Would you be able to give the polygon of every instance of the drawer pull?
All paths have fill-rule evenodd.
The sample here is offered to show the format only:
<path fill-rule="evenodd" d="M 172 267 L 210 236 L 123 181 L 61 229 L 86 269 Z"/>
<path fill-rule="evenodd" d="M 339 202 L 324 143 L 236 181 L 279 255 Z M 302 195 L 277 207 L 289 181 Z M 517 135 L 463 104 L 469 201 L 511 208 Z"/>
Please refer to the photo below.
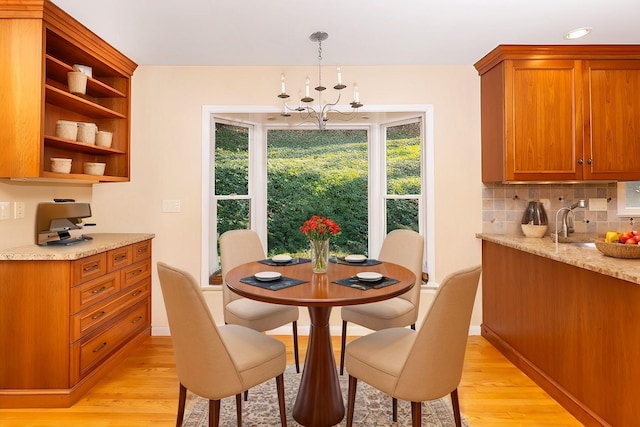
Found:
<path fill-rule="evenodd" d="M 146 247 L 141 247 L 143 248 L 138 248 L 137 253 L 139 254 L 143 254 L 147 253 L 148 248 Z"/>
<path fill-rule="evenodd" d="M 101 312 L 93 316 L 92 317 L 93 320 L 97 319 L 105 315 L 106 313 L 105 311 L 101 311 Z"/>
<path fill-rule="evenodd" d="M 92 294 L 97 294 L 106 290 L 108 288 L 105 286 L 103 286 L 100 288 L 92 290 Z"/>
<path fill-rule="evenodd" d="M 141 290 L 136 290 L 136 291 L 132 293 L 132 297 L 135 297 L 143 293 L 143 291 Z"/>
<path fill-rule="evenodd" d="M 103 348 L 107 346 L 107 342 L 104 342 L 101 344 L 93 350 L 94 353 L 98 352 L 103 349 Z"/>
<path fill-rule="evenodd" d="M 123 254 L 115 257 L 115 261 L 117 262 L 121 261 L 126 260 L 127 256 L 126 254 Z"/>
<path fill-rule="evenodd" d="M 134 324 L 142 320 L 143 318 L 143 316 L 138 316 L 138 317 L 132 320 L 131 323 Z"/>
<path fill-rule="evenodd" d="M 95 264 L 90 265 L 83 268 L 84 273 L 99 269 L 99 263 L 95 263 Z"/>
<path fill-rule="evenodd" d="M 132 271 L 132 276 L 136 276 L 144 272 L 144 270 L 143 269 L 139 269 L 137 270 L 133 272 Z"/>

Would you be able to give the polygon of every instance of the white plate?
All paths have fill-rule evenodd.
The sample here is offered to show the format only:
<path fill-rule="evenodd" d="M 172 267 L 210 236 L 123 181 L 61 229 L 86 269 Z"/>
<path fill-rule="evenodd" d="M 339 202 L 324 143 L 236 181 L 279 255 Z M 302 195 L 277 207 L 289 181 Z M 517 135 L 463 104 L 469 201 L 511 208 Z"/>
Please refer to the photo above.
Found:
<path fill-rule="evenodd" d="M 276 263 L 284 263 L 288 262 L 292 260 L 292 257 L 288 255 L 276 255 L 272 257 L 271 260 Z"/>
<path fill-rule="evenodd" d="M 366 256 L 362 255 L 348 255 L 343 259 L 348 262 L 352 262 L 356 263 L 363 262 L 367 259 Z"/>
<path fill-rule="evenodd" d="M 378 281 L 382 279 L 383 275 L 379 273 L 375 272 L 361 272 L 356 274 L 359 280 L 366 281 Z"/>
<path fill-rule="evenodd" d="M 255 273 L 254 277 L 258 280 L 261 281 L 273 281 L 278 279 L 281 277 L 281 273 L 272 271 L 265 271 L 261 272 Z"/>

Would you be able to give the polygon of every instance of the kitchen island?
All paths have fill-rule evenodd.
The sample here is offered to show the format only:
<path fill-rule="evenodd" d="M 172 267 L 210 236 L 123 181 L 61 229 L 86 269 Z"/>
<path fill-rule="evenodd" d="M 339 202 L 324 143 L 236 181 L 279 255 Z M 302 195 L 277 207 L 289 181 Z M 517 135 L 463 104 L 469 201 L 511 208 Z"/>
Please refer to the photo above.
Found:
<path fill-rule="evenodd" d="M 45 246 L 29 245 L 17 248 L 0 250 L 0 374 L 0 408 L 19 407 L 68 407 L 74 403 L 113 367 L 121 361 L 130 350 L 150 336 L 151 315 L 151 241 L 155 235 L 145 233 L 109 234 L 91 234 L 93 239 L 67 246 Z"/>
<path fill-rule="evenodd" d="M 483 275 L 482 282 L 483 314 L 482 335 L 586 426 L 640 426 L 640 411 L 636 408 L 640 393 L 640 260 L 606 257 L 594 248 L 560 244 L 556 253 L 556 244 L 548 237 L 542 238 L 486 234 L 477 234 L 483 241 Z"/>

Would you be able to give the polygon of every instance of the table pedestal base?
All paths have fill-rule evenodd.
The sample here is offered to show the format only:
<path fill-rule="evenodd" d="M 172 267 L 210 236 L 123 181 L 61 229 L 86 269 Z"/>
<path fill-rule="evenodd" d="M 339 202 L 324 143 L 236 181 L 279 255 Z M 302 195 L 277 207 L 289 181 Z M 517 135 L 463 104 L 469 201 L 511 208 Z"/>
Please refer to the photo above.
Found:
<path fill-rule="evenodd" d="M 345 410 L 333 353 L 329 324 L 329 318 L 331 311 L 331 307 L 315 307 L 309 306 L 311 325 L 309 340 L 303 372 L 296 401 L 293 410 L 293 418 L 303 426 L 314 427 L 328 427 L 337 425 L 344 418 Z"/>

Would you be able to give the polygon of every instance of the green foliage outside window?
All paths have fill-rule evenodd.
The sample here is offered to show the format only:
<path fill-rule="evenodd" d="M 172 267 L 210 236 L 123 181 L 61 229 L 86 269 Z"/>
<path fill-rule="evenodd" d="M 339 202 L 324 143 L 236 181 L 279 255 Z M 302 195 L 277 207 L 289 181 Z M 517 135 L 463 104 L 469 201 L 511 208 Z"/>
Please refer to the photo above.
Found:
<path fill-rule="evenodd" d="M 268 196 L 267 211 L 268 241 L 269 254 L 281 253 L 308 254 L 309 242 L 298 228 L 314 214 L 330 218 L 340 225 L 342 233 L 330 241 L 331 253 L 339 255 L 354 253 L 368 254 L 368 139 L 366 130 L 270 130 L 268 134 L 267 187 Z M 246 128 L 217 123 L 216 128 L 215 165 L 215 178 L 216 195 L 248 195 L 248 136 Z M 388 195 L 420 194 L 420 141 L 418 124 L 390 127 L 387 134 L 387 159 Z M 411 199 L 387 199 L 387 232 L 400 227 L 418 230 L 418 201 Z M 248 200 L 221 200 L 218 204 L 218 233 L 237 228 L 249 228 L 249 204 Z"/>

